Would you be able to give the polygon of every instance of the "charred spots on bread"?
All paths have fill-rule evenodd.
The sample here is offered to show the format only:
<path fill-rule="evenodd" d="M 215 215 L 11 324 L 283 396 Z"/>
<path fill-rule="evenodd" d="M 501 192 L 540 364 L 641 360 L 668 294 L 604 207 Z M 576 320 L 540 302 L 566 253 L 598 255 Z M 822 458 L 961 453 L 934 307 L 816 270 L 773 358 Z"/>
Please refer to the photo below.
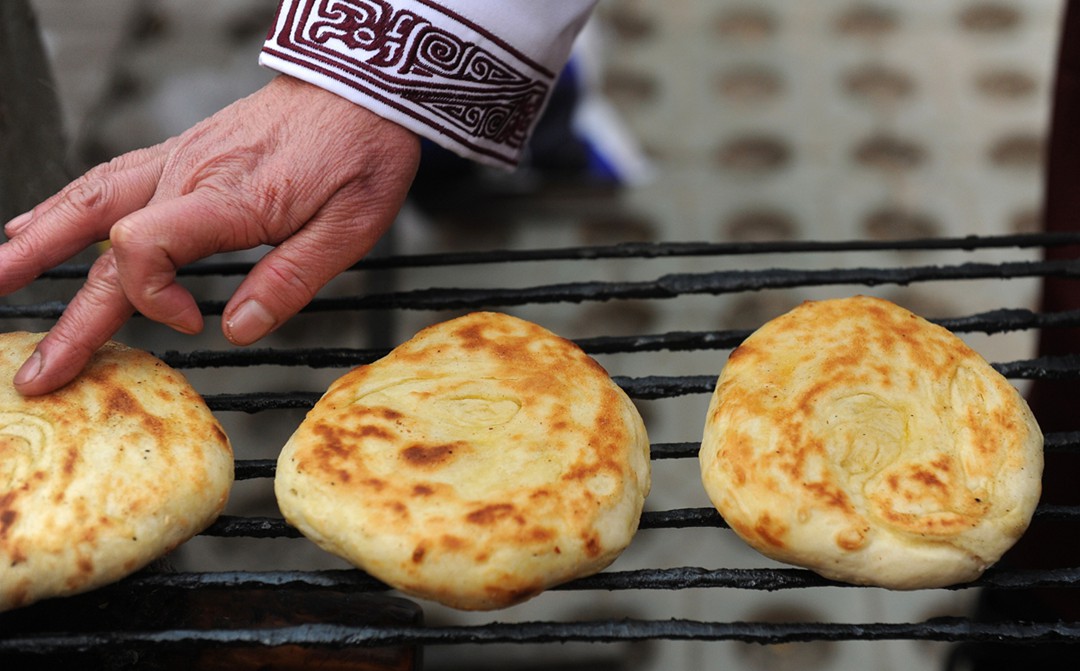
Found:
<path fill-rule="evenodd" d="M 6 537 L 10 528 L 18 517 L 18 511 L 14 509 L 5 507 L 7 496 L 0 498 L 0 540 Z"/>
<path fill-rule="evenodd" d="M 0 394 L 0 433 L 4 433 L 0 498 L 0 559 L 0 611 L 97 586 L 126 575 L 205 528 L 223 507 L 232 481 L 232 461 L 227 439 L 207 407 L 183 377 L 149 354 L 111 342 L 101 346 L 78 378 L 53 393 L 31 398 L 12 393 Z M 3 375 L 11 376 L 44 335 L 24 332 L 0 333 L 0 350 L 8 354 L 0 360 Z"/>
<path fill-rule="evenodd" d="M 827 508 L 833 508 L 845 513 L 854 514 L 854 508 L 848 495 L 836 484 L 823 481 L 807 482 L 804 487 L 815 496 L 818 501 Z"/>
<path fill-rule="evenodd" d="M 351 452 L 350 443 L 342 439 L 343 434 L 347 433 L 343 428 L 323 423 L 313 426 L 312 430 L 319 438 L 316 457 L 316 463 L 322 465 L 331 458 L 347 459 Z"/>
<path fill-rule="evenodd" d="M 92 561 L 89 557 L 80 557 L 77 563 L 78 571 L 85 576 L 92 574 L 94 570 L 94 565 Z M 72 580 L 77 580 L 73 578 Z"/>
<path fill-rule="evenodd" d="M 168 435 L 169 430 L 162 419 L 151 413 L 128 391 L 124 387 L 116 386 L 110 389 L 105 401 L 105 410 L 108 417 L 119 416 L 138 418 L 146 434 L 154 438 L 158 438 Z"/>
<path fill-rule="evenodd" d="M 760 327 L 734 352 L 718 379 L 707 415 L 699 462 L 708 495 L 732 529 L 750 545 L 772 559 L 810 568 L 829 578 L 896 589 L 945 586 L 972 580 L 1001 555 L 1029 522 L 1039 495 L 1042 438 L 1038 426 L 1018 391 L 960 338 L 907 310 L 881 299 L 860 297 L 808 302 Z"/>
<path fill-rule="evenodd" d="M 79 460 L 79 452 L 77 448 L 71 447 L 66 450 L 64 459 L 62 464 L 61 471 L 65 476 L 71 477 L 74 473 L 76 465 Z"/>
<path fill-rule="evenodd" d="M 927 488 L 936 488 L 944 492 L 946 489 L 946 484 L 931 471 L 917 466 L 912 469 L 911 478 Z M 948 470 L 946 468 L 942 470 Z"/>
<path fill-rule="evenodd" d="M 778 548 L 783 548 L 787 545 L 784 539 L 789 530 L 788 526 L 768 513 L 764 513 L 759 516 L 753 529 L 754 533 L 763 541 L 769 545 Z"/>
<path fill-rule="evenodd" d="M 456 441 L 451 443 L 431 445 L 427 445 L 420 443 L 415 443 L 401 450 L 400 454 L 403 460 L 413 466 L 423 468 L 432 468 L 444 465 L 454 458 L 455 452 L 459 454 L 467 448 L 466 444 L 460 441 Z"/>
<path fill-rule="evenodd" d="M 459 536 L 451 534 L 442 534 L 439 538 L 439 545 L 444 551 L 453 552 L 459 552 L 465 549 L 469 544 L 466 540 Z"/>
<path fill-rule="evenodd" d="M 404 521 L 408 521 L 410 515 L 408 506 L 400 501 L 389 501 L 386 505 L 393 515 Z"/>
<path fill-rule="evenodd" d="M 589 533 L 585 535 L 583 539 L 584 550 L 586 555 L 593 558 L 598 557 L 602 551 L 602 545 L 600 540 L 596 534 Z"/>
<path fill-rule="evenodd" d="M 835 542 L 838 547 L 844 551 L 849 552 L 853 552 L 858 550 L 865 546 L 871 528 L 867 523 L 860 526 L 849 527 L 838 532 L 835 538 Z"/>
<path fill-rule="evenodd" d="M 390 486 L 387 481 L 376 477 L 369 477 L 361 480 L 357 483 L 378 493 L 383 491 Z"/>
<path fill-rule="evenodd" d="M 489 610 L 515 604 L 551 586 L 602 569 L 625 547 L 637 526 L 649 481 L 648 439 L 630 398 L 576 345 L 526 321 L 496 313 L 474 313 L 425 328 L 382 358 L 336 380 L 309 413 L 279 456 L 275 487 L 282 513 L 320 545 L 403 592 L 466 610 Z M 354 475 L 349 487 L 336 486 L 329 466 L 348 469 Z M 368 477 L 383 480 L 387 485 L 377 492 L 357 484 Z M 402 524 L 391 501 L 407 506 L 409 523 Z"/>
<path fill-rule="evenodd" d="M 484 526 L 485 525 L 492 525 L 506 518 L 513 518 L 522 526 L 525 522 L 524 517 L 522 517 L 513 504 L 507 503 L 498 503 L 484 506 L 467 514 L 465 520 L 472 524 Z"/>

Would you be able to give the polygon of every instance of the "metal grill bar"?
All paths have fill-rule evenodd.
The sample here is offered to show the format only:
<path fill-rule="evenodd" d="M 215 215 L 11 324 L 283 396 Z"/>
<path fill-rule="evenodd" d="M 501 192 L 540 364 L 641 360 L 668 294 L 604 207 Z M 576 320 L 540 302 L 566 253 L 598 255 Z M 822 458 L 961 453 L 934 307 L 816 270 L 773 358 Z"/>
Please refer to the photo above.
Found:
<path fill-rule="evenodd" d="M 1003 279 L 1051 276 L 1073 278 L 1080 277 L 1080 262 L 1068 260 L 993 264 L 972 263 L 955 266 L 941 266 L 812 270 L 773 269 L 765 271 L 728 271 L 668 274 L 652 281 L 624 282 L 578 282 L 523 288 L 474 289 L 436 288 L 352 297 L 316 299 L 303 311 L 308 312 L 379 309 L 446 310 L 556 303 L 634 299 L 668 299 L 688 295 L 719 295 L 738 292 L 810 286 L 909 284 L 918 282 L 954 280 Z M 211 301 L 199 304 L 205 315 L 221 315 L 226 301 Z"/>
<path fill-rule="evenodd" d="M 714 588 L 770 591 L 824 587 L 867 589 L 873 588 L 828 580 L 809 570 L 792 568 L 712 569 L 697 567 L 673 567 L 624 571 L 609 571 L 571 581 L 551 589 L 562 591 L 598 590 L 617 591 L 645 589 L 652 590 L 672 590 Z M 160 589 L 191 590 L 210 588 L 298 587 L 315 590 L 376 592 L 390 590 L 387 585 L 359 569 L 318 571 L 271 571 L 263 572 L 235 571 L 215 573 L 171 573 L 141 575 L 129 578 L 116 586 L 126 590 L 151 593 Z M 945 589 L 958 590 L 987 587 L 1002 589 L 1059 588 L 1080 586 L 1080 567 L 1042 570 L 989 569 L 977 580 Z"/>
<path fill-rule="evenodd" d="M 907 284 L 931 281 L 997 279 L 1012 279 L 1026 277 L 1080 277 L 1080 262 L 1071 260 L 998 263 L 968 263 L 952 266 L 922 266 L 887 268 L 840 268 L 821 270 L 796 270 L 783 268 L 668 274 L 651 281 L 607 282 L 577 282 L 522 288 L 436 288 L 349 297 L 314 299 L 302 312 L 347 311 L 378 309 L 444 310 L 518 306 L 526 304 L 573 303 L 619 299 L 669 299 L 686 295 L 719 295 L 739 292 L 812 286 Z M 35 318 L 58 318 L 65 308 L 62 302 L 52 301 L 25 306 L 0 306 L 0 318 L 28 317 Z M 226 301 L 204 301 L 198 304 L 204 315 L 221 315 Z"/>
<path fill-rule="evenodd" d="M 275 365 L 320 368 L 350 367 L 370 363 L 386 355 L 390 349 L 316 348 L 289 349 L 247 348 L 237 350 L 180 352 L 172 350 L 159 353 L 159 357 L 172 367 L 181 369 Z M 690 351 L 708 349 L 731 349 L 741 343 L 752 331 L 748 329 L 736 330 L 695 332 L 672 332 L 660 334 L 617 337 L 608 336 L 576 339 L 576 344 L 591 355 L 661 351 Z M 1051 313 L 1038 313 L 1024 309 L 1000 309 L 992 311 L 954 318 L 930 319 L 936 323 L 956 333 L 981 333 L 992 334 L 1032 329 L 1080 326 L 1080 310 Z"/>
<path fill-rule="evenodd" d="M 262 366 L 266 365 L 323 368 L 349 367 L 370 363 L 386 355 L 390 349 L 318 348 L 284 349 L 247 348 L 227 351 L 203 350 L 183 352 L 171 350 L 156 354 L 171 367 L 182 369 Z M 576 339 L 576 343 L 586 352 L 592 355 L 660 351 L 690 351 L 708 349 L 731 349 L 741 343 L 752 331 L 748 329 L 736 330 L 695 332 L 672 332 L 659 334 L 616 337 L 610 336 Z M 956 333 L 982 333 L 991 334 L 1031 329 L 1080 326 L 1080 310 L 1042 314 L 1023 309 L 1002 309 L 968 316 L 930 320 Z"/>
<path fill-rule="evenodd" d="M 150 647 L 157 649 L 227 646 L 274 647 L 288 645 L 343 647 L 360 646 L 445 645 L 507 643 L 584 642 L 607 643 L 662 639 L 669 640 L 729 641 L 775 644 L 817 640 L 834 641 L 871 641 L 912 639 L 952 642 L 966 641 L 1023 644 L 1054 642 L 1080 642 L 1080 623 L 977 622 L 966 618 L 942 618 L 915 623 L 873 623 L 861 624 L 815 623 L 709 622 L 680 619 L 662 620 L 605 620 L 570 622 L 495 623 L 471 626 L 353 626 L 317 624 L 265 629 L 207 630 L 176 629 L 157 632 L 116 632 L 92 634 L 19 636 L 0 640 L 0 652 L 27 652 L 44 655 L 92 649 L 104 651 Z"/>
<path fill-rule="evenodd" d="M 971 251 L 985 249 L 1052 247 L 1080 244 L 1080 233 L 1054 232 L 993 236 L 974 236 L 877 241 L 861 240 L 835 241 L 771 241 L 767 242 L 691 243 L 666 242 L 654 243 L 624 243 L 612 245 L 526 250 L 502 250 L 479 252 L 438 253 L 368 258 L 354 265 L 350 270 L 366 270 L 551 261 L 589 261 L 601 259 L 648 259 L 682 257 L 750 255 L 782 253 L 805 253 L 891 251 Z M 177 273 L 184 276 L 203 276 L 247 274 L 254 264 L 248 262 L 202 262 L 181 268 Z M 90 264 L 65 264 L 44 273 L 41 279 L 78 279 L 87 276 Z"/>

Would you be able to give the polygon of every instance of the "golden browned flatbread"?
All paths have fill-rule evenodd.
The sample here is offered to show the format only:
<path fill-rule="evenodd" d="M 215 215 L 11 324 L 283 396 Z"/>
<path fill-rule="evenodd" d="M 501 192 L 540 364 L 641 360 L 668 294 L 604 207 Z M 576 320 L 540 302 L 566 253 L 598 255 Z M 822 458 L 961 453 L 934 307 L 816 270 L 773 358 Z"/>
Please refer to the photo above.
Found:
<path fill-rule="evenodd" d="M 209 525 L 222 510 L 233 480 L 233 462 L 229 441 L 201 398 L 181 375 L 150 354 L 110 342 L 97 352 L 82 375 L 64 388 L 41 397 L 21 397 L 10 382 L 19 366 L 29 355 L 42 335 L 19 332 L 0 335 L 0 448 L 0 610 L 15 608 L 48 597 L 73 594 L 112 582 L 145 566 Z"/>
<path fill-rule="evenodd" d="M 703 482 L 711 500 L 734 531 L 755 549 L 776 560 L 809 568 L 830 579 L 897 589 L 932 588 L 973 580 L 998 559 L 1026 530 L 1041 492 L 1042 434 L 1025 401 L 1013 386 L 955 335 L 889 302 L 862 297 L 806 303 L 764 325 L 732 353 L 720 377 L 708 411 L 700 455 Z"/>
<path fill-rule="evenodd" d="M 643 424 L 632 402 L 600 366 L 573 344 L 534 324 L 498 313 L 475 313 L 429 327 L 376 363 L 355 369 L 333 383 L 285 446 L 278 461 L 275 489 L 284 517 L 321 547 L 404 592 L 461 609 L 494 609 L 522 602 L 550 586 L 606 568 L 627 545 L 636 531 L 650 480 L 649 445 Z"/>

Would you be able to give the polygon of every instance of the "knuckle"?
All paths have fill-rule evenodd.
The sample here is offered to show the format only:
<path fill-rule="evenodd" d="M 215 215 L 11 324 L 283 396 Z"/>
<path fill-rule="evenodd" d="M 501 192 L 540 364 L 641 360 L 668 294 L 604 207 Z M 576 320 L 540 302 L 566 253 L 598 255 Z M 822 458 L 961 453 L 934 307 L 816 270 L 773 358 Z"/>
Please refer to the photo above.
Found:
<path fill-rule="evenodd" d="M 65 194 L 73 204 L 91 208 L 109 200 L 113 194 L 110 179 L 130 166 L 135 162 L 137 152 L 133 152 L 114 157 L 108 161 L 94 166 L 72 183 Z"/>
<path fill-rule="evenodd" d="M 119 286 L 119 274 L 115 254 L 110 250 L 101 256 L 91 267 L 88 273 L 86 287 L 91 290 L 95 287 L 105 287 L 110 285 Z"/>
<path fill-rule="evenodd" d="M 105 179 L 94 177 L 88 175 L 77 181 L 72 186 L 65 195 L 64 201 L 69 209 L 76 215 L 90 214 L 107 208 L 112 198 L 112 191 L 110 185 Z"/>
<path fill-rule="evenodd" d="M 274 287 L 273 295 L 276 301 L 286 306 L 291 312 L 295 312 L 307 304 L 320 288 L 306 270 L 305 266 L 285 257 L 278 257 L 267 263 L 265 269 Z"/>
<path fill-rule="evenodd" d="M 171 170 L 179 178 L 180 193 L 189 193 L 199 188 L 214 186 L 230 192 L 241 192 L 245 185 L 246 177 L 255 171 L 260 161 L 260 155 L 256 149 L 243 147 L 207 152 L 196 136 L 183 146 L 177 147 L 170 157 Z"/>
<path fill-rule="evenodd" d="M 219 197 L 229 199 L 254 221 L 263 222 L 269 225 L 268 232 L 273 229 L 281 222 L 290 222 L 290 200 L 285 193 L 285 189 L 282 185 L 288 182 L 274 180 L 259 180 L 260 183 L 245 185 L 243 189 L 224 185 L 217 188 Z"/>
<path fill-rule="evenodd" d="M 254 190 L 251 196 L 251 208 L 268 222 L 290 222 L 289 209 L 286 198 L 284 197 L 282 188 L 275 183 L 272 182 Z M 291 221 L 286 227 L 292 229 Z"/>
<path fill-rule="evenodd" d="M 250 186 L 241 188 L 231 183 L 231 180 L 214 180 L 201 183 L 198 188 L 199 195 L 211 203 L 214 209 L 225 211 L 230 210 L 238 210 L 242 215 L 250 216 L 256 212 L 249 195 Z"/>
<path fill-rule="evenodd" d="M 157 250 L 153 245 L 153 234 L 149 222 L 144 217 L 134 216 L 129 216 L 120 219 L 110 227 L 108 235 L 111 248 L 110 253 L 114 255 L 119 263 L 124 263 L 133 258 L 140 258 L 155 254 Z"/>
<path fill-rule="evenodd" d="M 148 260 L 154 260 L 148 254 L 156 250 L 151 246 L 143 245 L 137 238 L 137 229 L 130 227 L 114 227 L 110 236 L 111 249 L 92 266 L 87 285 L 88 289 L 92 285 L 108 300 L 109 291 L 117 291 L 123 293 L 127 300 L 143 310 L 153 301 L 154 297 L 171 284 L 176 274 L 167 272 L 148 272 L 145 265 Z"/>
<path fill-rule="evenodd" d="M 200 186 L 200 193 L 209 201 L 211 209 L 221 213 L 221 220 L 227 223 L 232 246 L 250 247 L 259 244 L 276 244 L 288 237 L 300 224 L 295 222 L 284 197 L 276 189 L 253 188 L 249 186 L 244 189 L 231 189 L 219 183 Z"/>
<path fill-rule="evenodd" d="M 69 314 L 67 321 L 68 329 L 53 328 L 48 337 L 54 345 L 74 354 L 73 358 L 81 362 L 88 361 L 93 355 L 96 350 L 96 343 L 88 342 L 81 336 L 90 330 L 87 318 L 77 313 Z"/>
<path fill-rule="evenodd" d="M 94 167 L 87 172 L 87 176 L 101 177 L 124 170 L 141 161 L 147 153 L 153 151 L 153 147 L 139 149 L 112 157 L 111 159 Z"/>
<path fill-rule="evenodd" d="M 83 174 L 81 181 L 96 180 L 105 178 L 121 169 L 123 158 L 121 155 L 113 158 L 106 162 L 96 165 Z"/>
<path fill-rule="evenodd" d="M 131 307 L 120 286 L 114 257 L 108 251 L 92 265 L 85 284 L 65 311 L 57 328 L 52 329 L 49 338 L 69 351 L 77 351 L 82 358 L 88 359 L 96 349 L 103 328 L 116 329 L 126 314 L 130 314 Z"/>

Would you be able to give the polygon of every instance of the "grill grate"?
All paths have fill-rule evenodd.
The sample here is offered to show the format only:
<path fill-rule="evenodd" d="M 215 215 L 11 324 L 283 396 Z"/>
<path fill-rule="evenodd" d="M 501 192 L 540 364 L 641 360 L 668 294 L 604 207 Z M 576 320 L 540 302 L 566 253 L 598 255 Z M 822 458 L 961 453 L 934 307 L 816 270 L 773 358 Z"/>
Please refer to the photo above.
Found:
<path fill-rule="evenodd" d="M 266 648 L 292 644 L 329 647 L 498 643 L 543 643 L 555 641 L 729 640 L 772 644 L 801 641 L 869 641 L 920 639 L 935 641 L 1019 643 L 1080 642 L 1080 623 L 982 622 L 965 618 L 937 618 L 909 623 L 712 622 L 681 619 L 502 623 L 497 621 L 467 626 L 346 625 L 330 622 L 251 629 L 195 629 L 84 631 L 47 630 L 0 634 L 0 653 L 44 655 L 92 650 L 171 649 L 194 645 Z M 722 294 L 791 287 L 813 287 L 1041 277 L 1080 278 L 1080 260 L 1059 260 L 881 268 L 871 267 L 802 270 L 790 268 L 667 274 L 650 281 L 565 283 L 523 288 L 429 289 L 316 300 L 306 312 L 379 309 L 449 310 L 635 298 L 668 299 L 694 294 Z M 396 268 L 580 260 L 776 254 L 831 254 L 872 251 L 974 251 L 996 249 L 1036 249 L 1080 245 L 1080 233 L 894 241 L 708 244 L 639 244 L 565 249 L 390 257 L 360 263 L 354 272 Z M 288 587 L 310 592 L 384 592 L 388 587 L 358 570 L 324 571 L 232 571 L 197 573 L 140 573 L 103 590 L 127 600 L 155 600 L 163 593 Z M 563 585 L 552 591 L 602 590 L 607 591 L 713 589 L 772 591 L 848 586 L 826 580 L 809 571 L 791 568 L 711 569 L 683 566 L 606 572 Z M 181 369 L 275 366 L 345 368 L 377 360 L 387 349 L 311 348 L 285 349 L 252 348 L 234 351 L 160 352 L 168 364 Z M 748 329 L 583 338 L 577 342 L 590 354 L 634 354 L 730 349 L 748 335 Z M 1005 308 L 936 321 L 958 333 L 995 333 L 1080 326 L 1080 310 L 1040 314 L 1026 309 Z M 1060 567 L 1042 570 L 995 568 L 962 589 L 989 587 L 1011 590 L 1076 587 L 1080 582 L 1080 568 Z M 215 412 L 259 413 L 311 407 L 320 395 L 315 391 L 208 394 L 206 399 Z M 712 392 L 716 375 L 614 377 L 634 400 L 655 400 Z M 993 363 L 1008 378 L 1030 380 L 1080 380 L 1080 354 Z M 300 535 L 280 518 L 224 516 L 203 533 L 226 538 L 295 538 Z M 644 512 L 642 531 L 727 526 L 711 507 Z M 0 306 L 0 319 L 53 319 L 64 309 L 61 302 Z M 237 481 L 273 478 L 273 459 L 246 459 L 236 462 Z M 673 442 L 652 445 L 654 461 L 696 458 L 697 443 Z M 251 264 L 205 263 L 184 271 L 189 277 L 243 274 Z M 1080 432 L 1054 432 L 1046 435 L 1047 452 L 1080 452 Z M 1041 504 L 1035 519 L 1080 522 L 1080 507 Z M 66 266 L 46 274 L 45 280 L 77 279 L 86 273 L 86 266 Z M 220 314 L 224 302 L 202 302 L 206 314 Z"/>

